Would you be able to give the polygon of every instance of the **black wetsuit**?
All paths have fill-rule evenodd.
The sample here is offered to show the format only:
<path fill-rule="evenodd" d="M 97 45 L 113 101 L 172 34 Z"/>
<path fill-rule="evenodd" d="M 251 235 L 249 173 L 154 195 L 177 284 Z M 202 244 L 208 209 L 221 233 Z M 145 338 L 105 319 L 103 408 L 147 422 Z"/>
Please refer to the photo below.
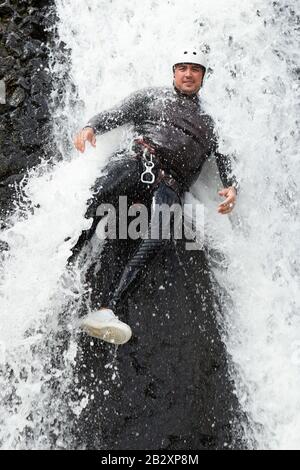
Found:
<path fill-rule="evenodd" d="M 97 179 L 93 189 L 93 194 L 85 217 L 95 217 L 90 230 L 83 232 L 73 251 L 74 255 L 80 251 L 84 243 L 92 237 L 100 219 L 96 214 L 97 207 L 102 202 L 116 204 L 120 195 L 125 195 L 145 204 L 147 199 L 157 207 L 164 203 L 172 206 L 175 202 L 180 204 L 182 195 L 196 181 L 207 158 L 214 153 L 222 182 L 225 187 L 233 186 L 237 187 L 237 182 L 232 170 L 230 158 L 217 152 L 218 143 L 212 119 L 201 109 L 201 102 L 198 95 L 184 95 L 174 88 L 149 88 L 134 93 L 117 106 L 94 117 L 88 122 L 87 127 L 92 127 L 97 134 L 101 134 L 128 123 L 133 124 L 136 137 L 142 139 L 144 144 L 148 144 L 155 153 L 154 157 L 156 182 L 152 185 L 141 183 L 141 174 L 144 169 L 142 158 L 144 145 L 134 144 L 134 154 L 125 148 L 122 155 L 113 156 L 104 171 L 104 175 Z M 124 270 L 119 283 L 108 304 L 114 308 L 133 286 L 148 263 L 168 241 L 164 239 L 151 239 L 150 230 L 156 218 L 152 218 L 148 227 L 149 239 L 142 239 L 134 255 Z M 162 178 L 160 169 L 165 171 Z"/>

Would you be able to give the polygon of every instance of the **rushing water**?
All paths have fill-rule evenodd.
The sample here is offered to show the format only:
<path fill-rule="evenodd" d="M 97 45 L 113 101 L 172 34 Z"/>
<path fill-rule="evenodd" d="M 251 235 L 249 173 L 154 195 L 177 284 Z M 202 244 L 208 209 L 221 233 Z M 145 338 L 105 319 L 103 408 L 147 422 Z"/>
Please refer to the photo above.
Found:
<path fill-rule="evenodd" d="M 76 314 L 84 289 L 79 270 L 65 276 L 65 263 L 78 236 L 87 223 L 84 215 L 90 187 L 112 149 L 120 140 L 119 132 L 98 138 L 96 150 L 90 149 L 82 156 L 68 144 L 76 130 L 98 111 L 112 105 L 132 91 L 145 86 L 171 84 L 171 57 L 174 49 L 183 44 L 209 45 L 210 74 L 201 95 L 207 109 L 215 119 L 220 133 L 222 151 L 234 154 L 241 187 L 238 204 L 232 218 L 222 217 L 216 212 L 218 181 L 207 168 L 193 190 L 206 205 L 206 234 L 210 244 L 226 253 L 226 269 L 216 269 L 215 275 L 232 299 L 224 298 L 226 343 L 232 362 L 239 400 L 250 420 L 249 447 L 281 449 L 300 449 L 300 381 L 299 206 L 299 173 L 297 115 L 299 111 L 299 87 L 296 67 L 299 62 L 299 36 L 297 32 L 296 1 L 242 0 L 127 0 L 56 0 L 59 39 L 70 53 L 70 65 L 56 61 L 53 53 L 51 71 L 58 78 L 52 95 L 54 128 L 53 134 L 62 158 L 53 166 L 43 164 L 23 181 L 21 201 L 10 221 L 10 228 L 2 232 L 1 237 L 11 248 L 2 255 L 0 278 L 0 327 L 0 441 L 2 448 L 67 448 L 73 446 L 67 418 L 69 412 L 80 413 L 89 398 L 77 404 L 66 398 L 70 390 L 76 347 Z M 69 66 L 70 82 L 63 95 L 59 94 L 62 82 L 58 79 Z M 61 318 L 66 305 L 68 312 Z"/>

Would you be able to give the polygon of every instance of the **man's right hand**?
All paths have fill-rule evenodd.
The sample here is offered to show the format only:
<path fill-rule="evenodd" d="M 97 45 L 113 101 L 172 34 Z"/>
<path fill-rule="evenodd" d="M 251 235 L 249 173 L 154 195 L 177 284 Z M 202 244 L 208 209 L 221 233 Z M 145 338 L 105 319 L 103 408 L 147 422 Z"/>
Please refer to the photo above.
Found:
<path fill-rule="evenodd" d="M 76 135 L 74 139 L 74 144 L 77 150 L 83 153 L 85 150 L 85 142 L 88 141 L 94 147 L 96 147 L 96 135 L 92 127 L 87 127 L 83 129 L 77 134 Z"/>

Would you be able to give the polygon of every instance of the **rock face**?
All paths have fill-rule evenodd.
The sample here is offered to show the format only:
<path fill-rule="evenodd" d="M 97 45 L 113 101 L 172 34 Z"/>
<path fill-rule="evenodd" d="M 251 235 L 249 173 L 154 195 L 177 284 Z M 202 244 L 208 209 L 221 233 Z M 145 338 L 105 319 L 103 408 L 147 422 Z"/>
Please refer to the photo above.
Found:
<path fill-rule="evenodd" d="M 76 389 L 72 394 L 79 401 L 89 396 L 89 403 L 79 417 L 74 419 L 74 434 L 78 437 L 74 446 L 80 448 L 120 450 L 130 449 L 141 450 L 192 450 L 242 448 L 244 444 L 240 438 L 239 424 L 242 419 L 234 389 L 228 373 L 228 360 L 217 320 L 220 310 L 210 275 L 210 267 L 204 251 L 186 251 L 184 241 L 172 245 L 154 260 L 141 284 L 129 297 L 127 302 L 118 313 L 119 317 L 131 325 L 134 337 L 125 345 L 117 347 L 86 336 L 82 336 L 77 363 Z M 118 269 L 117 278 L 132 250 L 131 241 L 107 242 L 101 260 L 101 270 L 96 269 L 97 260 L 88 273 L 87 278 L 92 288 L 92 302 L 96 308 L 111 287 L 110 280 Z"/>
<path fill-rule="evenodd" d="M 50 144 L 49 140 L 50 130 L 49 96 L 51 91 L 51 78 L 48 67 L 49 55 L 50 50 L 48 46 L 51 41 L 52 33 L 46 30 L 54 23 L 55 17 L 51 0 L 6 0 L 0 4 L 0 120 L 0 216 L 4 217 L 12 204 L 12 198 L 14 194 L 14 184 L 20 181 L 23 177 L 27 168 L 31 168 L 40 162 L 41 158 L 47 158 L 50 154 Z"/>

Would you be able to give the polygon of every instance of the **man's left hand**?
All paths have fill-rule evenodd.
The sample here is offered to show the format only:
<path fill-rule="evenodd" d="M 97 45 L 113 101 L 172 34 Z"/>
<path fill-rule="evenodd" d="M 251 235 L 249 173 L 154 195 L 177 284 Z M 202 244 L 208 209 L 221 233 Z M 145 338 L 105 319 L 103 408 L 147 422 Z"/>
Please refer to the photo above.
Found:
<path fill-rule="evenodd" d="M 231 213 L 236 203 L 237 195 L 236 189 L 234 187 L 231 187 L 227 188 L 222 189 L 224 190 L 219 191 L 219 195 L 225 197 L 226 197 L 225 201 L 218 205 L 218 212 L 223 215 Z"/>

